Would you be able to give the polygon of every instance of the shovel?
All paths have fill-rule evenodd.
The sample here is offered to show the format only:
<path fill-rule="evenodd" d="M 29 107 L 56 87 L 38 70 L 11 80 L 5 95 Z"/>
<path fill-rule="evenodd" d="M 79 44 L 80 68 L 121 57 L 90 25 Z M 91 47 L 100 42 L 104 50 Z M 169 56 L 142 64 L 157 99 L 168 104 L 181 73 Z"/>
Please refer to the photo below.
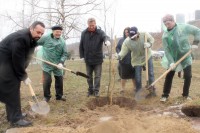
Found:
<path fill-rule="evenodd" d="M 162 78 L 169 73 L 172 69 L 173 68 L 170 68 L 166 71 L 157 79 L 148 87 L 148 89 L 155 85 L 155 83 L 156 83 Z M 174 64 L 176 66 L 182 61 L 189 55 L 191 54 L 192 50 L 191 48 L 187 53 Z"/>
<path fill-rule="evenodd" d="M 50 108 L 46 101 L 44 101 L 38 102 L 38 100 L 35 94 L 31 85 L 32 84 L 28 84 L 31 94 L 32 97 L 34 102 L 35 103 L 31 104 L 31 108 L 33 112 L 34 110 L 34 112 L 39 114 L 42 115 L 46 115 L 48 112 L 49 114 Z"/>
<path fill-rule="evenodd" d="M 87 78 L 89 78 L 89 76 L 83 73 L 78 71 L 76 72 L 73 71 L 64 67 L 60 69 L 62 69 L 68 71 L 70 71 L 72 73 L 78 75 L 76 76 L 81 76 Z M 34 58 L 41 61 L 53 66 L 57 67 L 59 66 L 53 63 L 39 58 L 35 57 L 32 58 Z"/>

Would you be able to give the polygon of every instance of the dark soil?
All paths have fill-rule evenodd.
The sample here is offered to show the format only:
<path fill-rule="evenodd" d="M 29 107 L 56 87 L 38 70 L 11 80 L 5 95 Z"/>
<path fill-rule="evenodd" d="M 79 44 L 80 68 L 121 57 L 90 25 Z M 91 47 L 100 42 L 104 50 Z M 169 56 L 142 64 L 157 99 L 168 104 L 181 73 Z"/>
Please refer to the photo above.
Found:
<path fill-rule="evenodd" d="M 107 97 L 98 97 L 100 98 L 95 98 L 90 100 L 87 104 L 87 107 L 91 110 L 97 109 L 95 108 L 98 107 L 102 107 L 106 105 L 119 105 L 117 106 L 125 108 L 129 109 L 133 109 L 136 105 L 136 101 L 130 98 L 122 97 L 113 97 L 112 99 L 112 103 L 110 102 L 111 100 Z"/>

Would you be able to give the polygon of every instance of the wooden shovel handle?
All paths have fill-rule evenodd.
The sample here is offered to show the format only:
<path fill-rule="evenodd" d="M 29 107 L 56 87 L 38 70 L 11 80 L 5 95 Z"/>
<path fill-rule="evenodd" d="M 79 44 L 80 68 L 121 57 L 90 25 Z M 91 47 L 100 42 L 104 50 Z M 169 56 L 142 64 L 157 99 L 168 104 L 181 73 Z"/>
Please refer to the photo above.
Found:
<path fill-rule="evenodd" d="M 162 78 L 169 73 L 172 69 L 173 68 L 170 68 L 165 72 L 157 79 L 147 88 L 149 88 L 155 85 L 155 83 L 156 83 Z M 191 54 L 192 50 L 191 48 L 187 53 L 174 64 L 176 66 L 182 61 L 190 54 Z"/>
<path fill-rule="evenodd" d="M 31 96 L 35 96 L 35 94 L 31 85 L 32 84 L 28 84 L 29 89 L 31 93 Z"/>
<path fill-rule="evenodd" d="M 38 106 L 38 100 L 36 96 L 30 83 L 29 82 L 28 86 L 31 93 L 31 95 L 33 99 L 36 103 Z"/>
<path fill-rule="evenodd" d="M 46 63 L 53 66 L 58 67 L 58 65 L 48 61 L 41 59 L 42 58 L 32 57 L 38 60 Z M 61 69 L 72 72 L 72 70 L 62 67 L 64 68 Z"/>
<path fill-rule="evenodd" d="M 145 56 L 146 70 L 146 77 L 147 87 L 149 85 L 148 82 L 149 78 L 148 73 L 148 48 L 146 46 L 145 51 Z M 145 32 L 144 38 L 145 44 L 147 41 L 147 37 Z"/>

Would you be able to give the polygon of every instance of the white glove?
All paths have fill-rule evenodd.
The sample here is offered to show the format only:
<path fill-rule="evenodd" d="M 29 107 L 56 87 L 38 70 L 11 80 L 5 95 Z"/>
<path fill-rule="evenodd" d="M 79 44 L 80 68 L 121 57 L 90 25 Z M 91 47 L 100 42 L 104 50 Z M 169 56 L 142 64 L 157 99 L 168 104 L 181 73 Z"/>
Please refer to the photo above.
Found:
<path fill-rule="evenodd" d="M 111 45 L 110 41 L 107 40 L 105 43 L 106 46 L 110 46 Z"/>
<path fill-rule="evenodd" d="M 120 60 L 120 56 L 116 53 L 115 54 L 115 58 L 116 60 Z"/>
<path fill-rule="evenodd" d="M 84 58 L 80 58 L 81 63 L 82 62 L 85 62 L 85 59 Z"/>
<path fill-rule="evenodd" d="M 175 67 L 176 67 L 174 63 L 171 63 L 170 66 L 171 70 L 175 69 Z"/>
<path fill-rule="evenodd" d="M 23 81 L 25 85 L 27 85 L 31 84 L 31 80 L 28 78 L 27 78 Z"/>
<path fill-rule="evenodd" d="M 191 48 L 194 49 L 198 49 L 198 45 L 192 45 Z"/>
<path fill-rule="evenodd" d="M 151 46 L 151 44 L 147 42 L 145 43 L 144 44 L 144 48 L 150 48 Z"/>
<path fill-rule="evenodd" d="M 58 69 L 63 69 L 63 64 L 61 63 L 60 62 L 57 66 Z"/>

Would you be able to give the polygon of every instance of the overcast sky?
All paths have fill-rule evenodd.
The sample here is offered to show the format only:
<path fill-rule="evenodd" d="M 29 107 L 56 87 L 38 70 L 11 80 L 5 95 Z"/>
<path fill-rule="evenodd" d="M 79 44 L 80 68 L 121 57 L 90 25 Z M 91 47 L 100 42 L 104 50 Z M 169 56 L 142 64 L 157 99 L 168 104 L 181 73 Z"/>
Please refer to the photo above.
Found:
<path fill-rule="evenodd" d="M 111 27 L 115 26 L 114 29 L 114 34 L 121 37 L 123 29 L 128 26 L 137 26 L 140 31 L 149 31 L 147 32 L 156 31 L 160 31 L 161 19 L 165 14 L 170 13 L 176 15 L 174 14 L 180 13 L 184 13 L 186 18 L 186 21 L 190 20 L 194 18 L 194 11 L 196 10 L 200 10 L 200 0 L 136 0 L 115 0 L 115 2 L 112 1 L 114 0 L 107 0 L 106 3 L 111 3 L 111 1 L 113 5 L 112 8 L 112 12 L 108 13 L 107 18 L 108 22 L 107 23 Z M 5 13 L 5 11 L 9 13 L 20 12 L 22 11 L 22 1 L 20 0 L 0 0 L 0 13 Z M 102 13 L 97 13 L 97 24 L 101 26 L 103 25 L 103 21 L 101 20 L 104 18 L 98 15 L 103 13 L 101 12 Z M 2 27 L 0 30 L 0 36 L 2 33 Z M 115 13 L 115 18 L 114 15 L 114 11 Z M 2 21 L 1 24 L 3 23 Z M 7 30 L 8 26 L 6 29 Z"/>

